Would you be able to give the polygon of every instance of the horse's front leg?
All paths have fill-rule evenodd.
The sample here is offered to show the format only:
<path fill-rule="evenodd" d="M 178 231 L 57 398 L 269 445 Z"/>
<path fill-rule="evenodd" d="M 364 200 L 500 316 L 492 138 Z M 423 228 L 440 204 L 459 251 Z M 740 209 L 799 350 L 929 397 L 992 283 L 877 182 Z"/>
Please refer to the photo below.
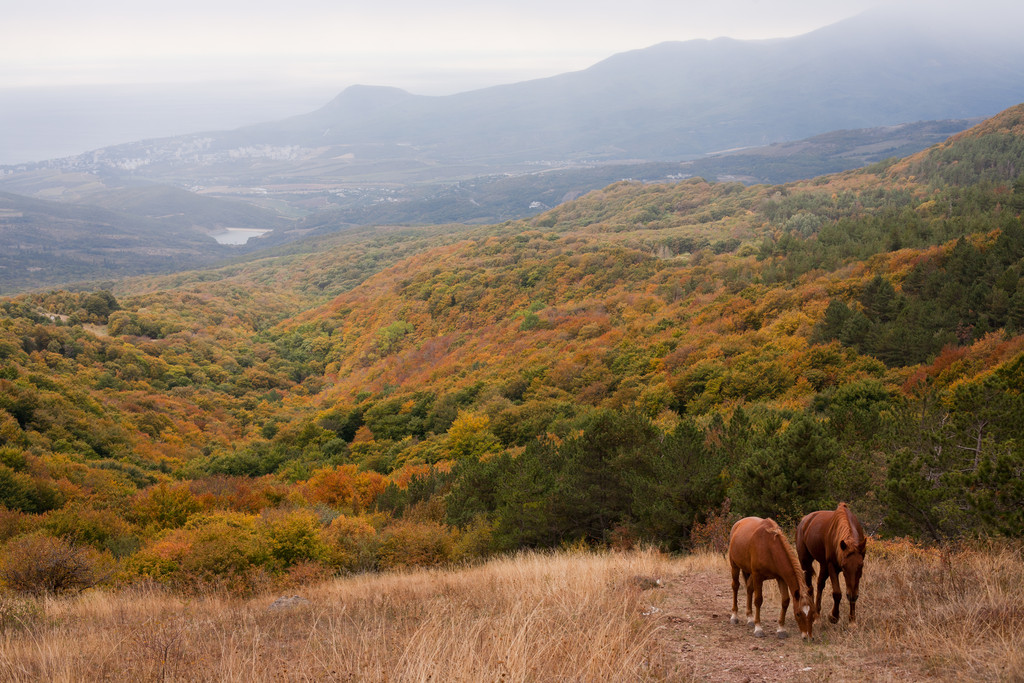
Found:
<path fill-rule="evenodd" d="M 788 633 L 785 628 L 785 621 L 786 615 L 790 602 L 790 597 L 788 587 L 782 579 L 776 579 L 782 600 L 781 611 L 778 624 L 777 633 L 777 637 L 782 638 L 788 637 Z"/>
<path fill-rule="evenodd" d="M 842 595 L 838 575 L 837 567 L 830 563 L 828 568 L 830 584 L 831 585 L 834 602 L 832 611 L 829 617 L 830 622 L 834 624 L 839 621 L 839 612 Z"/>
<path fill-rule="evenodd" d="M 760 613 L 763 600 L 763 579 L 758 575 L 757 577 L 752 577 L 754 585 L 753 587 L 754 605 L 754 636 L 760 638 L 765 636 L 761 626 L 760 619 Z"/>

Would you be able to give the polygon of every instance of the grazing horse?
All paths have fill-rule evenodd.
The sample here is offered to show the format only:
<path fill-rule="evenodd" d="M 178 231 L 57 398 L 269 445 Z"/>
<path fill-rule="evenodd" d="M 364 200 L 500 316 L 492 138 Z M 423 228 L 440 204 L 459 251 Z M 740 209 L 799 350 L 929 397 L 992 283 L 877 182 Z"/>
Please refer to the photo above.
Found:
<path fill-rule="evenodd" d="M 823 589 L 827 575 L 831 583 L 834 601 L 832 612 L 829 618 L 832 623 L 838 622 L 842 596 L 837 574 L 841 570 L 845 579 L 847 596 L 850 604 L 850 623 L 855 624 L 856 605 L 867 540 L 860 522 L 844 502 L 840 502 L 835 511 L 825 510 L 810 513 L 801 519 L 796 532 L 796 544 L 807 587 L 812 590 L 813 564 L 815 560 L 819 562 L 819 575 L 817 585 L 816 606 L 820 613 Z"/>
<path fill-rule="evenodd" d="M 746 616 L 748 625 L 754 624 L 754 636 L 765 637 L 760 622 L 760 609 L 763 601 L 762 584 L 765 579 L 776 579 L 782 598 L 782 605 L 777 631 L 778 637 L 783 638 L 788 635 L 785 629 L 785 617 L 791 594 L 794 601 L 794 614 L 803 639 L 812 638 L 813 623 L 818 614 L 813 603 L 813 593 L 806 589 L 801 579 L 801 572 L 796 554 L 777 524 L 771 519 L 749 517 L 740 520 L 732 527 L 728 553 L 732 574 L 733 602 L 730 622 L 739 624 L 737 600 L 739 585 L 739 574 L 743 573 L 747 596 Z M 751 601 L 756 609 L 752 612 Z"/>

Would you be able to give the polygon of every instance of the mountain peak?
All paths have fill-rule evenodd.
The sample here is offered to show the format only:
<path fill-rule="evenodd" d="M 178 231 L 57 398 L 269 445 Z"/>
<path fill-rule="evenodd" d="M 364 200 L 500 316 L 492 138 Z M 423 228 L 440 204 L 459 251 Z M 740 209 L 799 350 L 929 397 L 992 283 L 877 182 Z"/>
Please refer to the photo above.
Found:
<path fill-rule="evenodd" d="M 347 87 L 324 108 L 333 108 L 357 106 L 362 107 L 376 107 L 389 106 L 417 96 L 397 87 L 365 85 L 358 84 Z"/>

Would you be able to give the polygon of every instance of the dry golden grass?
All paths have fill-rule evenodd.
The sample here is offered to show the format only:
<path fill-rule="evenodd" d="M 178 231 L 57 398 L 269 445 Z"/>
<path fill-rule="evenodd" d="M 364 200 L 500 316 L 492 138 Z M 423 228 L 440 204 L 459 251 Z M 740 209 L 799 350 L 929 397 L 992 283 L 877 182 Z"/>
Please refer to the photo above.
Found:
<path fill-rule="evenodd" d="M 847 673 L 842 658 L 865 662 L 885 660 L 924 680 L 1024 681 L 1024 549 L 1019 545 L 993 545 L 983 548 L 925 549 L 903 541 L 870 543 L 858 608 L 858 628 L 849 630 L 845 623 L 847 602 L 843 602 L 843 620 L 838 626 L 826 625 L 818 656 L 839 671 L 833 680 L 860 679 L 855 668 Z M 832 601 L 827 586 L 822 612 L 830 612 Z"/>
<path fill-rule="evenodd" d="M 655 552 L 624 555 L 526 553 L 465 570 L 362 576 L 336 581 L 302 591 L 309 604 L 282 610 L 267 610 L 274 596 L 247 601 L 222 597 L 182 599 L 155 591 L 136 590 L 118 594 L 94 592 L 75 598 L 46 600 L 43 615 L 26 627 L 7 629 L 0 641 L 0 679 L 17 681 L 144 680 L 339 680 L 380 681 L 581 680 L 659 680 L 666 677 L 661 650 L 651 642 L 656 621 L 642 615 L 643 594 L 633 577 L 658 574 L 667 560 Z"/>
<path fill-rule="evenodd" d="M 767 653 L 725 620 L 729 576 L 721 554 L 703 554 L 674 559 L 649 551 L 626 553 L 525 553 L 460 570 L 361 575 L 298 590 L 310 603 L 280 610 L 267 609 L 276 595 L 246 600 L 225 595 L 180 598 L 158 589 L 136 588 L 112 593 L 92 591 L 78 597 L 31 600 L 0 596 L 0 681 L 154 680 L 223 681 L 315 680 L 402 681 L 596 681 L 688 680 L 700 669 L 689 661 L 672 626 L 688 615 L 672 613 L 679 595 L 689 590 L 707 602 L 708 618 L 699 624 L 708 647 L 722 649 L 723 661 L 757 670 Z M 855 630 L 846 623 L 846 602 L 841 623 L 816 625 L 816 642 L 777 641 L 795 680 L 1024 680 L 1024 565 L 1019 547 L 930 551 L 905 543 L 874 542 L 869 550 Z M 637 577 L 670 577 L 665 589 L 647 591 Z M 822 607 L 828 612 L 832 596 L 826 595 Z"/>

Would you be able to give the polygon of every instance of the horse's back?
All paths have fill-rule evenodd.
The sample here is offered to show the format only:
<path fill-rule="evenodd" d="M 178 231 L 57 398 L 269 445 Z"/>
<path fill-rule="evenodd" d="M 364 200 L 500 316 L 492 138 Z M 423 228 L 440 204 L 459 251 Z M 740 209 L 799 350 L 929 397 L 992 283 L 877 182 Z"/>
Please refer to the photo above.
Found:
<path fill-rule="evenodd" d="M 730 533 L 730 546 L 734 543 L 740 544 L 749 542 L 758 529 L 772 526 L 776 526 L 773 520 L 756 517 L 746 517 L 736 522 L 733 526 Z"/>
<path fill-rule="evenodd" d="M 796 532 L 796 550 L 801 562 L 805 562 L 808 557 L 821 562 L 825 560 L 827 531 L 831 524 L 835 511 L 827 510 L 818 510 L 805 515 L 798 524 Z"/>
<path fill-rule="evenodd" d="M 803 517 L 797 527 L 796 534 L 796 549 L 802 564 L 811 558 L 819 562 L 824 562 L 838 551 L 834 550 L 842 539 L 849 537 L 853 539 L 861 553 L 863 553 L 866 539 L 861 524 L 856 516 L 845 503 L 840 502 L 836 510 L 822 510 L 811 512 Z"/>
<path fill-rule="evenodd" d="M 755 540 L 758 536 L 758 531 L 769 531 L 779 526 L 772 520 L 755 517 L 748 517 L 740 520 L 734 524 L 730 533 L 729 556 L 731 562 L 736 565 L 749 571 L 751 567 L 751 552 L 754 548 Z"/>

